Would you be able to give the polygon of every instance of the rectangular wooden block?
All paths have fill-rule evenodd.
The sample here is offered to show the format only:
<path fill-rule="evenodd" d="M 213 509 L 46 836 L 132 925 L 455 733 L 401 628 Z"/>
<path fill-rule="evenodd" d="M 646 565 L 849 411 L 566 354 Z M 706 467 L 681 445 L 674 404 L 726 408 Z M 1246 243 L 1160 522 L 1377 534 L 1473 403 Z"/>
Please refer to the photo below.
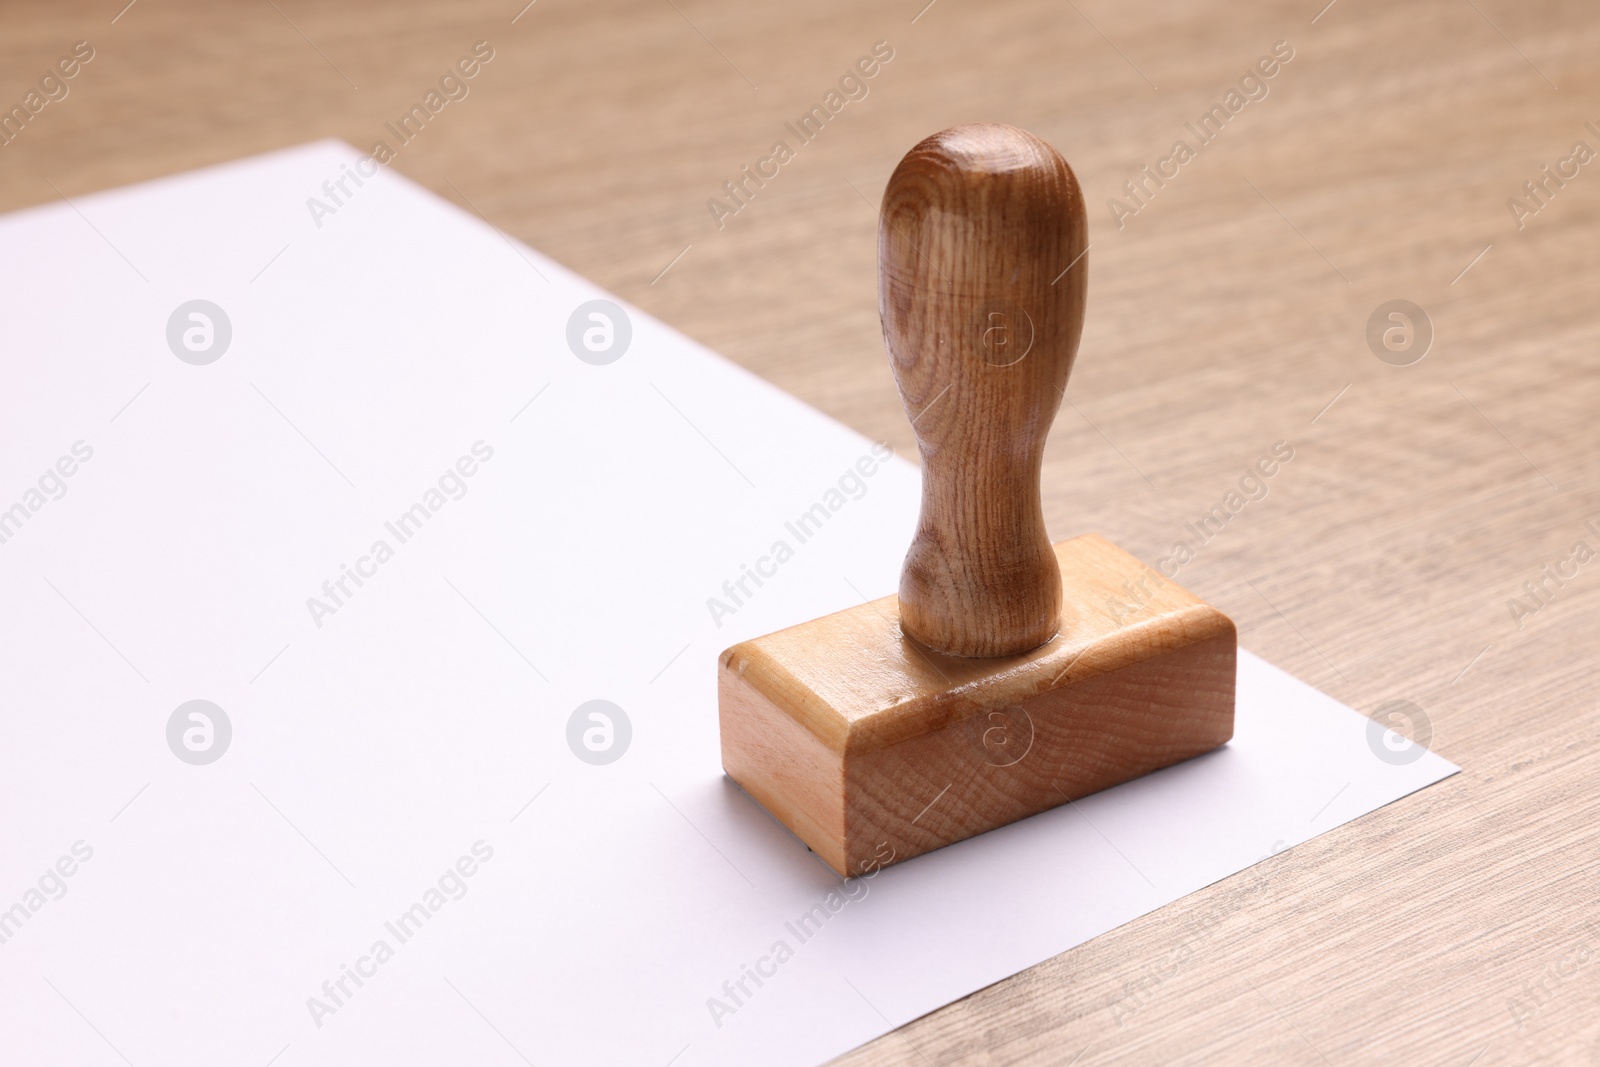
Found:
<path fill-rule="evenodd" d="M 1211 750 L 1233 736 L 1237 633 L 1229 618 L 1099 536 L 1087 535 L 1054 545 L 1063 580 L 1062 629 L 1054 640 L 1023 656 L 973 660 L 934 653 L 902 636 L 894 595 L 733 646 L 719 660 L 719 704 L 724 770 L 841 875 L 853 875 L 921 854 Z"/>

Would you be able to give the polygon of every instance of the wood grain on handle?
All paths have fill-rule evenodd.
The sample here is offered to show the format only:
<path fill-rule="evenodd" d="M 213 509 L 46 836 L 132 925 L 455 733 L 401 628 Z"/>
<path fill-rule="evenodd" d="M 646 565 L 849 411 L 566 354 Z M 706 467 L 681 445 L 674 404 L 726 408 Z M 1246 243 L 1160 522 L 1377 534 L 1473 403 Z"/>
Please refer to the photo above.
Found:
<path fill-rule="evenodd" d="M 1048 143 L 1006 124 L 956 126 L 919 142 L 896 167 L 885 192 L 879 234 L 880 312 L 891 365 L 920 448 L 924 480 L 920 522 L 903 569 L 899 592 L 902 632 L 940 652 L 972 657 L 1016 656 L 1051 640 L 1061 625 L 1061 577 L 1043 521 L 1039 480 L 1046 435 L 1063 396 L 1084 320 L 1087 226 L 1079 184 L 1067 163 Z"/>

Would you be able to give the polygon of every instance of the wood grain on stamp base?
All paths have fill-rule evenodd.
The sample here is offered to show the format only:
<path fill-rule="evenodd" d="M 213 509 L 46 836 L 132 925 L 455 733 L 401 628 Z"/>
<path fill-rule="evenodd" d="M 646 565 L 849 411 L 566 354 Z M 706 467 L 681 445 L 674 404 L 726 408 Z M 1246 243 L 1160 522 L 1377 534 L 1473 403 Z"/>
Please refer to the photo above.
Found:
<path fill-rule="evenodd" d="M 1052 638 L 1060 612 L 1060 579 L 1043 519 L 1039 481 L 1045 441 L 1066 386 L 1084 320 L 1087 226 L 1079 183 L 1065 160 L 1043 140 L 1009 125 L 983 124 L 954 127 L 925 139 L 907 153 L 886 184 L 879 231 L 879 306 L 890 361 L 918 443 L 924 474 L 921 518 L 902 573 L 899 598 L 905 629 L 925 645 L 956 655 L 989 657 L 1022 653 Z"/>
<path fill-rule="evenodd" d="M 1158 584 L 1144 604 L 1126 605 L 1126 585 L 1150 574 L 1144 564 L 1092 534 L 1053 546 L 1064 581 L 1059 636 L 1020 656 L 983 660 L 943 655 L 921 647 L 903 634 L 894 595 L 734 646 L 722 654 L 719 675 L 724 767 L 730 775 L 842 875 L 909 858 L 1213 749 L 1233 735 L 1236 633 L 1228 618 L 1172 583 Z"/>

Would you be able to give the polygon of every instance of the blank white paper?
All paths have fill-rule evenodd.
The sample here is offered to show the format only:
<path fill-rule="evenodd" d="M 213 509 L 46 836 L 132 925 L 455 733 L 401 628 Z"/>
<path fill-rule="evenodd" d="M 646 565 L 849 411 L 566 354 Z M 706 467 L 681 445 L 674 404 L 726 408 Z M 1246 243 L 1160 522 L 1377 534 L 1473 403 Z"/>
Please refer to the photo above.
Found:
<path fill-rule="evenodd" d="M 1236 739 L 1219 752 L 845 884 L 720 773 L 714 658 L 731 643 L 892 592 L 917 511 L 918 471 L 902 459 L 856 467 L 873 444 L 394 173 L 377 173 L 316 218 L 306 204 L 361 157 L 327 142 L 0 217 L 0 606 L 5 736 L 0 762 L 0 1059 L 7 1063 L 98 1064 L 814 1064 L 1453 773 L 1436 754 L 1370 742 L 1368 719 L 1247 653 L 1241 653 Z M 613 362 L 581 360 L 567 338 L 573 312 L 594 299 L 619 304 L 632 336 Z M 195 699 L 220 707 L 232 734 L 214 762 L 189 763 L 176 752 L 218 752 L 220 725 L 169 744 L 169 719 Z M 180 319 L 201 350 L 181 359 L 167 335 L 172 313 L 195 299 L 221 308 L 231 337 L 215 360 L 219 322 Z M 579 318 L 601 357 L 614 354 L 619 322 Z M 593 700 L 610 701 L 626 719 L 582 720 L 572 746 L 568 719 Z M 819 502 L 831 517 L 802 541 L 789 526 Z"/>

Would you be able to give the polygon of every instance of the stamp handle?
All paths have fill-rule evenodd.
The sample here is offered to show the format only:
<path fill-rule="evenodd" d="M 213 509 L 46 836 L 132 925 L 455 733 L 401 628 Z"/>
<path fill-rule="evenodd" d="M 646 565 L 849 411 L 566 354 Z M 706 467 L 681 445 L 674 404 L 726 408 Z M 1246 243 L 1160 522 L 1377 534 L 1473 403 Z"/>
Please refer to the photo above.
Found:
<path fill-rule="evenodd" d="M 1083 324 L 1087 263 L 1087 224 L 1081 191 L 1070 166 L 1050 145 L 1021 129 L 997 124 L 956 126 L 923 140 L 904 157 L 886 185 L 879 229 L 879 304 L 888 356 L 920 450 L 924 480 L 920 521 L 903 568 L 899 593 L 902 632 L 934 650 L 959 656 L 994 657 L 1022 654 L 1049 641 L 1061 627 L 1061 576 L 1043 521 L 1039 479 L 1046 436 L 1064 394 Z"/>

